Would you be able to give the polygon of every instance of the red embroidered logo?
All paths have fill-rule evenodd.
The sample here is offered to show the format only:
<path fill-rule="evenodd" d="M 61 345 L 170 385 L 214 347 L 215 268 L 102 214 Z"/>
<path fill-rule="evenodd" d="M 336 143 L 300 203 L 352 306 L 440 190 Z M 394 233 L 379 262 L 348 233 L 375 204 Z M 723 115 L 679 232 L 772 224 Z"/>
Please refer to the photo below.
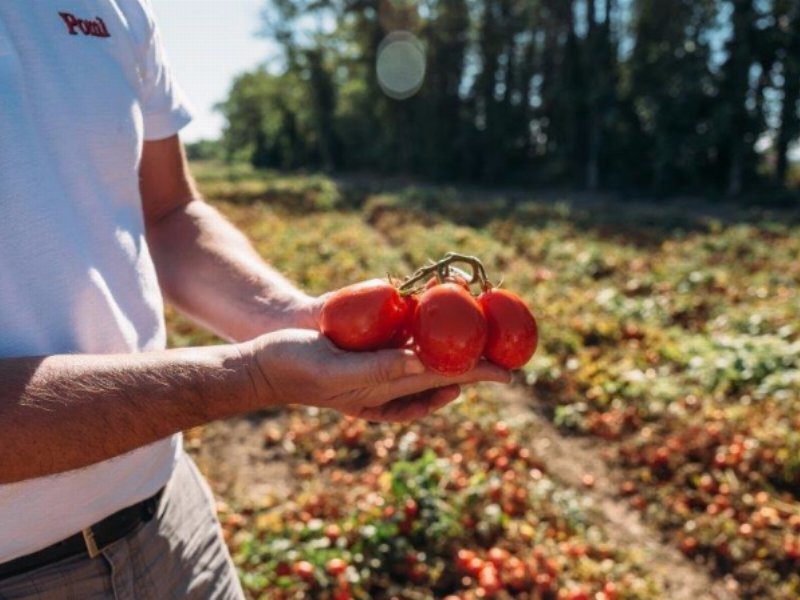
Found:
<path fill-rule="evenodd" d="M 104 38 L 112 37 L 111 36 L 103 20 L 99 16 L 93 20 L 81 19 L 69 13 L 59 12 L 59 16 L 63 19 L 68 29 L 69 35 L 77 35 L 79 30 L 83 35 Z"/>

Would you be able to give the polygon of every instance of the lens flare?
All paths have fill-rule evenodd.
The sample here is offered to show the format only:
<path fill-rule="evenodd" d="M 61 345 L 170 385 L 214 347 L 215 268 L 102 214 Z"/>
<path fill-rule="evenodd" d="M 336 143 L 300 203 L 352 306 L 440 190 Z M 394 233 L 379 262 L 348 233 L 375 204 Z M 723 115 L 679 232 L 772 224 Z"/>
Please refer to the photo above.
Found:
<path fill-rule="evenodd" d="M 400 100 L 408 98 L 418 92 L 423 83 L 426 70 L 425 52 L 422 43 L 412 33 L 405 31 L 396 31 L 389 34 L 382 42 L 378 50 L 376 69 L 378 81 L 383 91 L 392 98 Z"/>

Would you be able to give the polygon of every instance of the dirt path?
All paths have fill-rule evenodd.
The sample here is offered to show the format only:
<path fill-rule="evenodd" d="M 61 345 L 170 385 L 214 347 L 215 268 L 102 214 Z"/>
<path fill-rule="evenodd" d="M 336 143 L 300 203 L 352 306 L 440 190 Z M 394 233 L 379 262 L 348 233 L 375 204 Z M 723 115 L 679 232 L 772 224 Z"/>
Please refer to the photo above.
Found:
<path fill-rule="evenodd" d="M 276 455 L 274 450 L 266 448 L 264 442 L 267 430 L 280 421 L 279 415 L 262 415 L 238 418 L 223 422 L 215 422 L 205 428 L 202 434 L 202 444 L 197 444 L 192 453 L 200 468 L 210 481 L 216 495 L 228 500 L 237 499 L 251 505 L 258 505 L 268 498 L 279 500 L 287 498 L 291 492 L 291 477 L 288 465 Z"/>
<path fill-rule="evenodd" d="M 520 388 L 510 388 L 502 394 L 508 418 L 528 421 L 535 432 L 536 441 L 532 450 L 547 466 L 549 475 L 576 489 L 581 489 L 590 509 L 597 512 L 607 534 L 621 546 L 639 550 L 650 559 L 649 567 L 668 593 L 667 600 L 735 600 L 740 596 L 726 586 L 726 582 L 713 579 L 703 566 L 689 560 L 675 548 L 662 542 L 659 532 L 646 525 L 639 514 L 620 499 L 617 492 L 621 478 L 611 471 L 601 456 L 602 444 L 595 439 L 563 436 L 545 419 L 535 412 L 533 399 Z M 588 474 L 595 478 L 591 489 L 587 489 L 582 478 Z"/>

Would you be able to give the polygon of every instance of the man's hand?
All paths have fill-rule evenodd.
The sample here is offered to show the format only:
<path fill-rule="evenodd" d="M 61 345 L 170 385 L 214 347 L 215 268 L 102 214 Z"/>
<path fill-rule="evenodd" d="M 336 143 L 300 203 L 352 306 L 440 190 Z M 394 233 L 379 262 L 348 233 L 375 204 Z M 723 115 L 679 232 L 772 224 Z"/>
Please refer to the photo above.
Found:
<path fill-rule="evenodd" d="M 319 331 L 320 327 L 320 317 L 323 305 L 330 292 L 317 297 L 310 296 L 298 302 L 293 314 L 293 319 L 295 323 L 294 328 L 301 329 L 307 329 L 315 331 Z"/>
<path fill-rule="evenodd" d="M 335 409 L 347 415 L 378 421 L 403 422 L 421 418 L 454 400 L 460 392 L 460 384 L 482 381 L 508 383 L 511 375 L 486 361 L 473 370 L 458 377 L 445 377 L 427 370 L 410 350 L 383 350 L 375 352 L 352 353 L 341 350 L 319 333 L 308 330 L 283 330 L 266 335 L 239 346 L 250 367 L 258 403 L 301 404 Z"/>
<path fill-rule="evenodd" d="M 458 397 L 459 384 L 480 381 L 508 382 L 509 373 L 487 363 L 457 378 L 448 378 L 426 371 L 410 350 L 388 350 L 355 354 L 337 349 L 327 338 L 312 330 L 291 329 L 274 332 L 240 344 L 111 355 L 76 354 L 0 359 L 0 412 L 4 432 L 0 448 L 0 484 L 58 473 L 94 464 L 199 425 L 262 408 L 293 403 L 332 408 L 349 415 L 372 420 L 405 421 L 419 419 Z"/>

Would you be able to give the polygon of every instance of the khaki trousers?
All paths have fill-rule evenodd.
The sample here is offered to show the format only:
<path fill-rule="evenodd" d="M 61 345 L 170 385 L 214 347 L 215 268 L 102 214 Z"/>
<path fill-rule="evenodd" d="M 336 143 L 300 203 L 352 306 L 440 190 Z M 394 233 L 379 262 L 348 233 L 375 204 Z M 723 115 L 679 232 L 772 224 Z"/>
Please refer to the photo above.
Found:
<path fill-rule="evenodd" d="M 0 600 L 181 600 L 185 599 L 208 600 L 242 600 L 244 596 L 227 549 L 223 541 L 210 490 L 190 458 L 183 454 L 174 474 L 167 485 L 155 518 L 104 550 L 101 556 L 91 560 L 88 556 L 71 558 L 16 576 L 0 580 Z"/>

